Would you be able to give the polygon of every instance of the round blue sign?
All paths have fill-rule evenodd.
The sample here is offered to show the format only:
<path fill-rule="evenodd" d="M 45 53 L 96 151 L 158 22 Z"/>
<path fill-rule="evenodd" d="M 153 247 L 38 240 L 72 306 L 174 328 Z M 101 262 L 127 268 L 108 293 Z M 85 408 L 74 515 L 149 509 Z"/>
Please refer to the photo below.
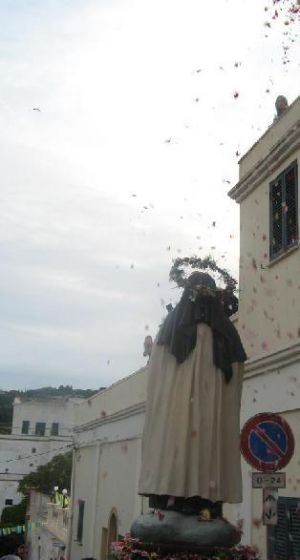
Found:
<path fill-rule="evenodd" d="M 294 451 L 294 438 L 290 426 L 280 415 L 268 413 L 263 413 L 250 418 L 243 427 L 241 439 L 241 448 L 244 458 L 255 468 L 261 471 L 277 471 L 284 467 L 290 460 Z"/>

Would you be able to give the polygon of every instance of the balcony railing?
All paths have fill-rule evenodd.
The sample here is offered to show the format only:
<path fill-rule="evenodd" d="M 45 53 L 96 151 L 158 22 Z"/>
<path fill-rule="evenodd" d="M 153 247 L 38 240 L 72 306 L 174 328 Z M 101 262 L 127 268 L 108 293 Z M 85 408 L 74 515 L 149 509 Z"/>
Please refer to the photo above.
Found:
<path fill-rule="evenodd" d="M 70 516 L 70 508 L 62 508 L 61 506 L 54 503 L 48 502 L 47 505 L 47 518 L 46 525 L 49 531 L 57 538 L 65 544 L 67 544 L 67 538 Z"/>

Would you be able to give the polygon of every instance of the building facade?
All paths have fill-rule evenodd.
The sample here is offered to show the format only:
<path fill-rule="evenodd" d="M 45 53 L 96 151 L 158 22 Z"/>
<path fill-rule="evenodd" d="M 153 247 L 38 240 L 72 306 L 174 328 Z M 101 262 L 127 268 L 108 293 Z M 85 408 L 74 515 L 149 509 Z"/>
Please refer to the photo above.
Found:
<path fill-rule="evenodd" d="M 19 482 L 25 475 L 37 469 L 38 466 L 47 463 L 56 455 L 68 451 L 72 446 L 72 432 L 75 420 L 76 409 L 83 399 L 59 397 L 61 398 L 33 400 L 15 398 L 12 427 L 12 433 L 8 435 L 0 435 L 0 515 L 4 507 L 17 504 L 21 501 L 22 495 L 17 491 Z"/>
<path fill-rule="evenodd" d="M 240 204 L 240 293 L 237 326 L 244 343 L 249 358 L 246 366 L 242 405 L 242 423 L 255 414 L 261 412 L 273 412 L 281 414 L 289 423 L 293 431 L 296 445 L 294 457 L 285 469 L 287 484 L 285 489 L 279 490 L 278 526 L 266 528 L 262 523 L 262 491 L 251 489 L 251 468 L 244 463 L 244 502 L 236 513 L 244 522 L 245 540 L 258 546 L 263 558 L 283 560 L 300 556 L 300 327 L 300 274 L 299 220 L 300 110 L 300 97 L 295 101 L 243 157 L 240 162 L 240 175 L 238 184 L 228 194 Z"/>
<path fill-rule="evenodd" d="M 147 508 L 147 501 L 137 494 L 141 457 L 141 439 L 144 420 L 146 393 L 147 369 L 143 368 L 132 375 L 118 382 L 84 402 L 77 408 L 78 423 L 75 429 L 73 459 L 73 472 L 71 493 L 72 497 L 72 518 L 69 536 L 68 557 L 74 560 L 80 560 L 85 557 L 107 558 L 110 544 L 120 536 L 128 532 L 134 518 Z"/>

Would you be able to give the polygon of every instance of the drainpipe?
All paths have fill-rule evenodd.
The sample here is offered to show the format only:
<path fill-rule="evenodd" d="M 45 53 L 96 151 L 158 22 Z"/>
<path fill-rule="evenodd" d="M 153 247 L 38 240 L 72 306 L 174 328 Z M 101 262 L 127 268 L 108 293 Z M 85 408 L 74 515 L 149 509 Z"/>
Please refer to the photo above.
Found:
<path fill-rule="evenodd" d="M 99 483 L 100 475 L 99 477 L 100 469 L 100 461 L 103 443 L 103 442 L 99 441 L 97 445 L 98 447 L 97 461 L 96 468 L 96 477 L 95 494 L 94 515 L 94 522 L 92 540 L 92 555 L 93 557 L 97 557 L 96 547 L 95 540 L 95 535 L 97 530 L 97 509 L 98 499 L 99 487 Z M 99 532 L 101 528 L 98 528 Z"/>
<path fill-rule="evenodd" d="M 69 521 L 68 533 L 67 550 L 67 555 L 66 553 L 67 560 L 71 560 L 71 546 L 73 530 L 74 509 L 75 501 L 75 477 L 77 460 L 76 459 L 76 452 L 79 448 L 74 447 L 73 451 L 72 462 L 72 468 L 71 491 L 71 513 Z"/>

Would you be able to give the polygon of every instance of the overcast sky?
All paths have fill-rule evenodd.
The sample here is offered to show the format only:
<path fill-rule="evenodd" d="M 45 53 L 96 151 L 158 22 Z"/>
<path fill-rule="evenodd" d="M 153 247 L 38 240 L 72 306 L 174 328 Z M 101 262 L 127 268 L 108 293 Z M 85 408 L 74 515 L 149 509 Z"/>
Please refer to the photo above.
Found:
<path fill-rule="evenodd" d="M 173 257 L 211 254 L 234 275 L 238 275 L 239 239 L 238 206 L 226 196 L 237 180 L 239 154 L 243 154 L 273 121 L 275 96 L 282 93 L 291 101 L 299 95 L 299 43 L 296 24 L 286 25 L 288 2 L 277 3 L 279 17 L 274 20 L 273 0 L 218 0 L 214 3 L 192 0 L 0 0 L 0 76 L 1 162 L 0 263 L 1 310 L 0 319 L 0 388 L 26 388 L 70 383 L 75 387 L 101 387 L 127 375 L 146 363 L 142 355 L 145 334 L 154 335 L 165 312 L 165 304 L 178 299 L 180 292 L 167 281 Z M 286 65 L 283 45 L 288 46 Z"/>

